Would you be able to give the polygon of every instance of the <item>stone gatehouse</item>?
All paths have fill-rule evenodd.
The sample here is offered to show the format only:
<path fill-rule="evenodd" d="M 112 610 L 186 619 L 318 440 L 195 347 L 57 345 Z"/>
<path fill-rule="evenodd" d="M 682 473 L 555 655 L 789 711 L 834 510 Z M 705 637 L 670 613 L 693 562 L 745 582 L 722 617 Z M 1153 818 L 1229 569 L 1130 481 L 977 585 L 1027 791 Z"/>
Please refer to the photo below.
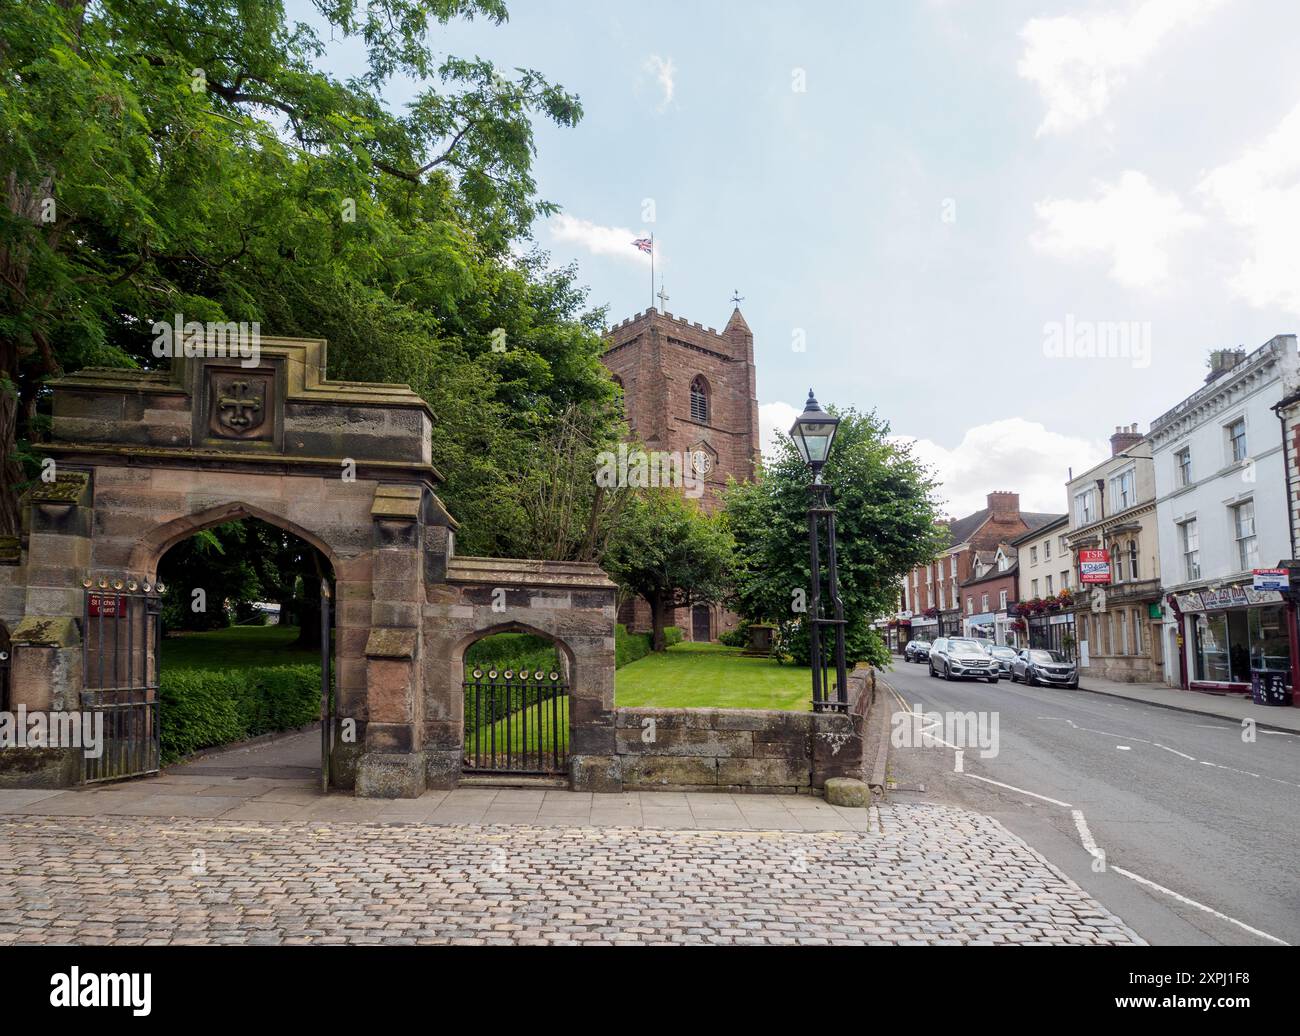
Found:
<path fill-rule="evenodd" d="M 329 767 L 331 784 L 369 796 L 412 796 L 429 787 L 454 786 L 461 774 L 463 650 L 476 639 L 501 629 L 526 630 L 553 638 L 566 663 L 572 728 L 570 763 L 575 788 L 600 786 L 613 754 L 614 585 L 596 565 L 463 558 L 455 555 L 455 522 L 436 493 L 441 477 L 430 458 L 432 412 L 407 386 L 328 381 L 325 341 L 263 339 L 257 366 L 219 358 L 177 359 L 170 372 L 89 369 L 54 383 L 52 440 L 44 445 L 54 478 L 38 482 L 25 498 L 23 535 L 0 553 L 0 627 L 11 639 L 10 706 L 34 711 L 75 710 L 89 675 L 83 671 L 96 631 L 85 610 L 86 594 L 156 590 L 159 559 L 171 546 L 198 531 L 239 517 L 257 517 L 318 547 L 334 570 L 335 737 Z M 66 758 L 51 750 L 18 767 L 32 782 L 69 783 L 76 777 Z M 138 646 L 126 666 L 145 668 Z"/>

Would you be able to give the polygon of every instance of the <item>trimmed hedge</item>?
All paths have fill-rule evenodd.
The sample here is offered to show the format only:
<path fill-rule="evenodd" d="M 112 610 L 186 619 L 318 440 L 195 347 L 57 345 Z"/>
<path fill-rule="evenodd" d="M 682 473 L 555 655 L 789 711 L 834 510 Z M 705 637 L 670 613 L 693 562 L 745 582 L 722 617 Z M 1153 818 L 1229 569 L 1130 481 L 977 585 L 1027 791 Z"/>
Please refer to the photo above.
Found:
<path fill-rule="evenodd" d="M 651 650 L 651 635 L 647 633 L 630 633 L 623 624 L 617 624 L 615 629 L 616 659 L 616 668 L 620 668 L 625 665 L 645 657 Z"/>
<path fill-rule="evenodd" d="M 160 691 L 160 736 L 163 763 L 169 763 L 201 749 L 223 745 L 270 732 L 300 727 L 319 719 L 321 706 L 319 666 L 299 665 L 243 670 L 163 670 Z"/>
<path fill-rule="evenodd" d="M 671 647 L 682 642 L 684 637 L 683 631 L 679 627 L 673 626 L 667 626 L 664 628 L 665 640 L 665 648 Z"/>

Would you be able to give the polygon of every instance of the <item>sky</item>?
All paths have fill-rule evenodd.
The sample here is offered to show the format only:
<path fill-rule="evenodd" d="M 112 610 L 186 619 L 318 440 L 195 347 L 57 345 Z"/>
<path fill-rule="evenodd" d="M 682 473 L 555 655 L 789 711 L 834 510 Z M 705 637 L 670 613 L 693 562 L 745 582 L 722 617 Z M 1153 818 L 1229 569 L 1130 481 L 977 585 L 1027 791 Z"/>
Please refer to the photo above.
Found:
<path fill-rule="evenodd" d="M 438 51 L 537 70 L 581 97 L 586 116 L 575 129 L 538 125 L 536 175 L 541 195 L 563 210 L 534 227 L 534 240 L 560 265 L 576 261 L 592 305 L 607 305 L 612 323 L 645 309 L 652 301 L 648 261 L 630 242 L 653 232 L 669 312 L 721 329 L 736 291 L 754 336 L 763 435 L 789 427 L 810 386 L 823 404 L 877 411 L 940 477 L 944 510 L 957 517 L 982 507 L 988 490 L 1018 490 L 1025 510 L 1064 512 L 1066 476 L 1103 460 L 1116 425 L 1148 424 L 1201 385 L 1210 349 L 1257 345 L 1300 324 L 1300 61 L 1300 5 L 1287 0 L 914 0 L 910 2 L 513 0 L 507 25 L 460 22 L 434 31 Z M 329 68 L 342 76 L 362 66 L 361 46 L 345 40 L 329 47 Z M 398 82 L 385 95 L 398 108 L 416 93 L 416 84 Z"/>

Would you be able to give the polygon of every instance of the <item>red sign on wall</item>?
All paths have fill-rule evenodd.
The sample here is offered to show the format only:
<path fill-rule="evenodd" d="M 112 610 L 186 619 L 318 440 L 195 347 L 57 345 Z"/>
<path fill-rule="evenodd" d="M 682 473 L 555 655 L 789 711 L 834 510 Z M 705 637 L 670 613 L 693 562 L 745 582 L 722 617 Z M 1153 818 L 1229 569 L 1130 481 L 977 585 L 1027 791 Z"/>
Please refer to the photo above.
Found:
<path fill-rule="evenodd" d="M 1082 584 L 1109 584 L 1111 580 L 1111 561 L 1108 549 L 1085 549 L 1078 551 L 1080 578 Z"/>
<path fill-rule="evenodd" d="M 90 617 L 116 618 L 120 619 L 125 617 L 127 610 L 127 603 L 126 598 L 108 594 L 90 594 L 88 604 L 88 613 Z"/>

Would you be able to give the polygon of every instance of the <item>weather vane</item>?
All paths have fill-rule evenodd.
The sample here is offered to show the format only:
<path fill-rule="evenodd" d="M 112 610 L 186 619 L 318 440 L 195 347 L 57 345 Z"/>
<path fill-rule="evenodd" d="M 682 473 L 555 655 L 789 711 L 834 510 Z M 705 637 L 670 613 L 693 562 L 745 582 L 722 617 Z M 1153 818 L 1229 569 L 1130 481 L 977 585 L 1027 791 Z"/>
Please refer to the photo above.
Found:
<path fill-rule="evenodd" d="M 740 303 L 744 301 L 744 297 L 740 296 L 737 288 L 733 292 L 731 300 L 738 309 Z"/>

